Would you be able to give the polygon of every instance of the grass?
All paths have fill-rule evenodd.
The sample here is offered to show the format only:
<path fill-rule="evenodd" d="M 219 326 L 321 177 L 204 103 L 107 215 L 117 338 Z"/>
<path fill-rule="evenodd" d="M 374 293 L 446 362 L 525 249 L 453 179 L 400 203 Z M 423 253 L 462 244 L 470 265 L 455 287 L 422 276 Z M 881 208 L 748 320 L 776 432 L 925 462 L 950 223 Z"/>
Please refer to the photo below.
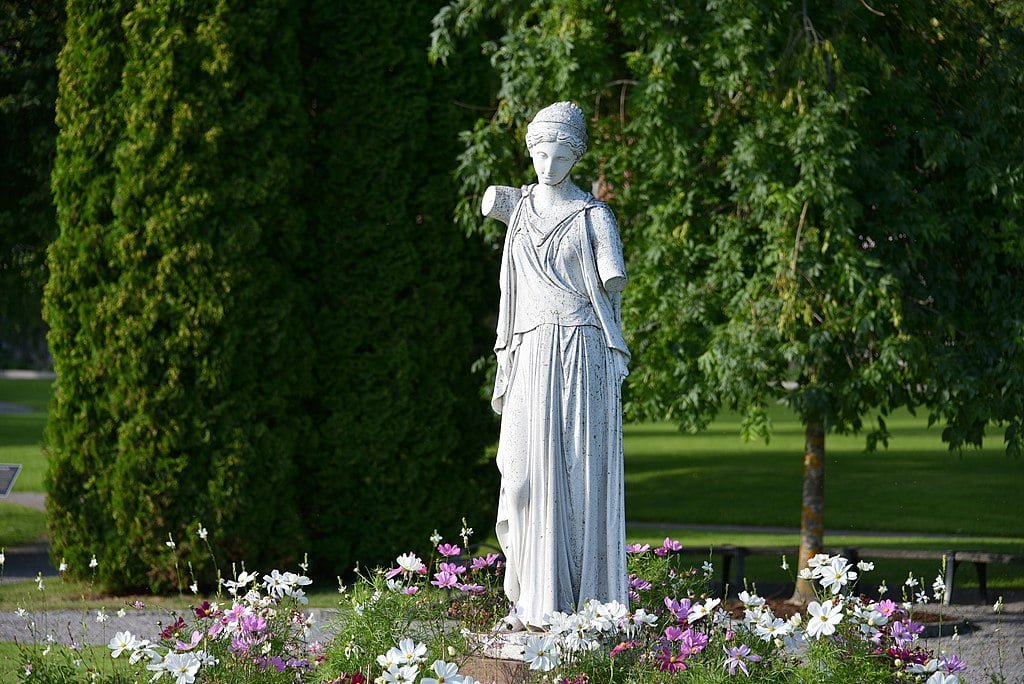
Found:
<path fill-rule="evenodd" d="M 82 658 L 92 670 L 105 674 L 111 674 L 114 670 L 115 662 L 110 656 L 110 650 L 105 646 L 83 646 L 80 651 L 76 653 L 66 646 L 54 645 L 46 658 L 51 659 L 55 662 L 66 662 L 76 658 Z M 0 642 L 0 682 L 14 682 L 19 681 L 19 677 L 23 672 L 21 652 L 19 645 L 13 642 Z M 40 649 L 33 649 L 38 653 Z"/>
<path fill-rule="evenodd" d="M 1019 492 L 1024 491 L 1024 460 L 1007 458 L 999 446 L 950 454 L 941 441 L 939 427 L 929 429 L 923 419 L 904 412 L 889 418 L 890 449 L 866 454 L 863 437 L 828 435 L 826 443 L 826 527 L 831 530 L 874 530 L 939 534 L 1019 537 L 1024 531 L 1024 510 L 1019 503 Z M 627 517 L 630 521 L 797 527 L 800 521 L 803 435 L 799 423 L 778 411 L 771 443 L 744 443 L 739 437 L 738 419 L 725 417 L 700 435 L 683 435 L 670 424 L 639 424 L 625 427 Z"/>
<path fill-rule="evenodd" d="M 1024 489 L 1024 461 L 1006 458 L 996 436 L 987 448 L 951 454 L 940 440 L 941 428 L 928 428 L 925 419 L 901 412 L 889 417 L 890 448 L 866 454 L 863 436 L 828 435 L 826 445 L 826 525 L 831 532 L 825 543 L 840 546 L 983 550 L 1024 555 L 1024 512 L 1017 498 Z M 627 518 L 632 522 L 679 524 L 743 525 L 794 528 L 799 525 L 802 472 L 803 430 L 796 420 L 781 408 L 773 412 L 774 431 L 770 443 L 745 443 L 739 436 L 739 419 L 725 415 L 700 435 L 681 434 L 673 425 L 662 423 L 625 426 Z M 51 382 L 43 380 L 0 380 L 0 399 L 34 408 L 34 413 L 0 416 L 0 462 L 22 463 L 25 467 L 15 490 L 43 492 L 44 457 L 41 446 Z M 663 530 L 631 528 L 630 541 L 658 542 L 668 534 L 689 546 L 731 544 L 751 546 L 795 546 L 799 541 L 795 534 L 678 531 L 669 526 Z M 0 502 L 0 543 L 11 547 L 19 539 L 36 538 L 43 525 L 41 514 Z M 1024 589 L 1024 569 L 1019 566 L 991 566 L 989 586 Z M 891 566 L 898 576 L 931 568 L 931 562 L 876 561 L 880 571 Z M 747 560 L 751 574 L 769 580 L 778 560 L 755 556 Z M 859 537 L 850 533 L 863 530 L 891 531 L 899 534 L 891 538 Z M 965 587 L 976 581 L 971 567 L 960 574 Z M 324 589 L 324 607 L 334 607 L 333 588 Z M 1 591 L 0 604 L 9 604 Z"/>
<path fill-rule="evenodd" d="M 7 380 L 0 380 L 0 401 L 16 403 L 32 409 L 32 413 L 24 413 L 0 415 L 0 463 L 21 464 L 23 468 L 15 484 L 14 492 L 42 492 L 46 465 L 42 449 L 43 433 L 46 421 L 46 412 L 51 385 L 49 380 Z M 0 518 L 6 522 L 6 517 Z"/>
<path fill-rule="evenodd" d="M 46 521 L 44 512 L 35 510 L 0 500 L 0 548 L 7 548 L 41 539 L 46 533 Z"/>

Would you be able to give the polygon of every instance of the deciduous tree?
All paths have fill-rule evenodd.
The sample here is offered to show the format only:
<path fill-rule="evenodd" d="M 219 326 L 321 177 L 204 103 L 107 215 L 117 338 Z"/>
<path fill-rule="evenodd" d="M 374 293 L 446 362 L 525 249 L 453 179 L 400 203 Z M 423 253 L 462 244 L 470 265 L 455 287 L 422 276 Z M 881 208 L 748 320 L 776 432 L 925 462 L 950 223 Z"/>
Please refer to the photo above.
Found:
<path fill-rule="evenodd" d="M 501 80 L 492 114 L 466 133 L 460 176 L 465 194 L 458 216 L 468 230 L 480 230 L 474 209 L 486 185 L 529 169 L 520 143 L 525 124 L 536 109 L 554 100 L 574 99 L 591 113 L 592 147 L 586 174 L 620 217 L 632 281 L 623 305 L 635 363 L 627 387 L 627 414 L 635 418 L 671 418 L 690 431 L 702 428 L 723 408 L 741 411 L 745 436 L 766 438 L 772 432 L 767 408 L 781 402 L 797 412 L 806 429 L 801 562 L 822 549 L 825 434 L 865 429 L 864 418 L 879 416 L 868 445 L 887 439 L 884 416 L 898 407 L 926 407 L 952 448 L 980 444 L 987 426 L 1001 426 L 1010 453 L 1020 453 L 1024 389 L 1024 273 L 1021 208 L 1024 193 L 1024 104 L 1022 19 L 1001 5 L 973 0 L 930 2 L 600 2 L 546 3 L 524 0 L 456 0 L 436 15 L 432 55 L 442 61 L 467 29 L 497 25 L 493 40 L 482 44 Z"/>

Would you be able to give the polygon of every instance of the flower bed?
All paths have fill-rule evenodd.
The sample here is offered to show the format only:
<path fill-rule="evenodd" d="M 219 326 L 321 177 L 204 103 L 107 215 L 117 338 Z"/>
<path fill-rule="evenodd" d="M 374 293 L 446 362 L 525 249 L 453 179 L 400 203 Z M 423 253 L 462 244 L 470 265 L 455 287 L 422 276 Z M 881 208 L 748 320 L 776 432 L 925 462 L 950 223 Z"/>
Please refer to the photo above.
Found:
<path fill-rule="evenodd" d="M 464 556 L 472 530 L 464 528 L 460 547 L 433 536 L 433 554 L 425 561 L 412 552 L 397 556 L 394 568 L 371 571 L 343 593 L 341 618 L 328 629 L 334 635 L 327 645 L 311 641 L 312 619 L 304 612 L 306 575 L 274 570 L 267 574 L 243 572 L 220 584 L 217 601 L 204 601 L 148 638 L 120 631 L 108 643 L 112 666 L 93 667 L 72 654 L 52 655 L 45 641 L 23 648 L 23 682 L 132 682 L 136 681 L 274 683 L 280 682 L 476 684 L 466 665 L 486 654 L 493 630 L 510 611 L 501 591 L 502 559 L 494 554 Z M 919 645 L 920 624 L 912 618 L 917 605 L 945 593 L 940 577 L 927 595 L 912 576 L 904 585 L 901 600 L 858 596 L 854 590 L 859 576 L 872 570 L 871 564 L 823 554 L 813 557 L 801 576 L 814 582 L 818 595 L 803 611 L 784 618 L 751 589 L 740 593 L 741 606 L 729 610 L 706 590 L 713 570 L 707 562 L 701 569 L 683 567 L 679 543 L 667 538 L 660 547 L 629 546 L 630 605 L 589 601 L 578 612 L 549 614 L 545 631 L 520 635 L 519 678 L 562 684 L 601 682 L 723 682 L 741 678 L 757 682 L 923 682 L 941 684 L 958 683 L 966 665 L 956 657 L 928 652 Z"/>

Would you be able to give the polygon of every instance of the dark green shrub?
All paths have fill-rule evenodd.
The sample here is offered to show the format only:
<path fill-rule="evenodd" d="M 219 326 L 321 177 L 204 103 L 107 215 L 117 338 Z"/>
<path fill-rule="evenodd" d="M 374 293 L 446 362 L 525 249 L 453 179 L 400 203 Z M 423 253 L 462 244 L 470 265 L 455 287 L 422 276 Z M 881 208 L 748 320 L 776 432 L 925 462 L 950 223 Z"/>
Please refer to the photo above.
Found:
<path fill-rule="evenodd" d="M 426 545 L 421 530 L 437 527 L 453 537 L 464 515 L 484 533 L 495 500 L 493 466 L 481 460 L 494 428 L 471 367 L 494 338 L 484 313 L 494 304 L 493 253 L 452 226 L 456 132 L 468 122 L 454 102 L 480 85 L 432 72 L 424 54 L 431 10 L 315 2 L 305 5 L 265 0 L 231 10 L 215 2 L 119 4 L 101 10 L 71 2 L 60 83 L 58 156 L 54 180 L 61 234 L 53 246 L 46 306 L 58 379 L 48 432 L 50 509 L 55 553 L 83 575 L 92 553 L 99 559 L 98 577 L 108 589 L 171 589 L 191 562 L 199 577 L 211 582 L 213 567 L 195 530 L 206 525 L 220 564 L 243 559 L 251 569 L 293 563 L 309 550 L 315 574 L 334 576 L 359 561 L 382 561 L 397 548 Z"/>
<path fill-rule="evenodd" d="M 433 10 L 428 6 L 324 1 L 311 2 L 303 42 L 313 142 L 306 184 L 311 262 L 320 276 L 313 293 L 316 310 L 311 330 L 317 351 L 315 413 L 321 445 L 303 460 L 312 490 L 304 505 L 317 566 L 340 572 L 356 562 L 386 562 L 399 550 L 427 545 L 422 531 L 437 528 L 451 538 L 458 533 L 463 514 L 482 533 L 492 521 L 488 508 L 497 497 L 492 464 L 479 464 L 484 445 L 495 438 L 488 407 L 477 397 L 481 378 L 469 368 L 493 344 L 493 329 L 480 315 L 497 301 L 494 258 L 475 240 L 467 240 L 450 221 L 457 195 L 451 174 L 458 148 L 457 131 L 468 124 L 470 111 L 455 104 L 483 91 L 470 64 L 461 82 L 427 65 L 424 50 Z"/>
<path fill-rule="evenodd" d="M 123 82 L 115 97 L 121 118 L 104 122 L 105 139 L 121 136 L 102 203 L 113 208 L 96 222 L 103 249 L 98 302 L 87 299 L 80 287 L 50 290 L 56 337 L 64 334 L 57 311 L 77 308 L 97 321 L 102 333 L 56 349 L 59 379 L 58 406 L 69 402 L 68 413 L 57 412 L 50 434 L 57 455 L 52 478 L 57 553 L 84 557 L 86 545 L 101 558 L 99 576 L 110 589 L 167 588 L 176 580 L 176 566 L 190 560 L 201 574 L 210 561 L 193 536 L 198 522 L 208 526 L 213 546 L 256 567 L 297 560 L 305 545 L 295 506 L 295 455 L 308 424 L 301 409 L 301 394 L 308 387 L 309 345 L 302 331 L 306 296 L 293 268 L 300 262 L 302 214 L 294 199 L 307 128 L 295 84 L 300 79 L 296 45 L 297 14 L 286 2 L 249 3 L 246 13 L 221 13 L 213 4 L 191 3 L 185 12 L 172 1 L 139 6 L 123 16 L 124 37 L 108 36 L 104 48 L 124 50 Z M 95 531 L 79 541 L 67 514 L 77 507 L 64 493 L 76 444 L 70 438 L 97 439 L 97 459 L 104 464 L 94 476 L 103 505 Z M 90 378 L 67 361 L 81 354 L 91 354 L 90 371 L 104 375 L 102 394 L 82 397 Z M 80 178 L 94 171 L 70 168 L 74 158 L 66 154 L 59 159 L 60 173 Z M 65 230 L 66 240 L 83 251 L 82 234 Z M 80 421 L 81 412 L 96 412 L 98 425 Z M 74 71 L 67 65 L 61 77 L 70 90 Z M 169 533 L 180 539 L 172 551 L 163 544 Z M 66 206 L 81 198 L 70 193 L 57 197 Z M 87 55 L 81 70 L 89 74 L 94 66 Z M 81 45 L 69 36 L 69 54 Z M 58 293 L 69 299 L 59 307 Z"/>

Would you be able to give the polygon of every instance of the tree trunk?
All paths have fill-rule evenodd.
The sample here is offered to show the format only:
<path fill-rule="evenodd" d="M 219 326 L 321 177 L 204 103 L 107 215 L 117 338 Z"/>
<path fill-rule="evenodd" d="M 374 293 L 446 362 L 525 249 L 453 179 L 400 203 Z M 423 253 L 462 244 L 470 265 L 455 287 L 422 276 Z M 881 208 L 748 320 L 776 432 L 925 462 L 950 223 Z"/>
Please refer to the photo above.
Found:
<path fill-rule="evenodd" d="M 807 422 L 805 429 L 805 438 L 801 527 L 801 543 L 799 553 L 798 571 L 807 567 L 807 560 L 824 549 L 824 526 L 823 522 L 824 504 L 825 447 L 824 427 L 822 422 Z M 791 603 L 804 605 L 814 598 L 812 582 L 798 578 Z"/>

